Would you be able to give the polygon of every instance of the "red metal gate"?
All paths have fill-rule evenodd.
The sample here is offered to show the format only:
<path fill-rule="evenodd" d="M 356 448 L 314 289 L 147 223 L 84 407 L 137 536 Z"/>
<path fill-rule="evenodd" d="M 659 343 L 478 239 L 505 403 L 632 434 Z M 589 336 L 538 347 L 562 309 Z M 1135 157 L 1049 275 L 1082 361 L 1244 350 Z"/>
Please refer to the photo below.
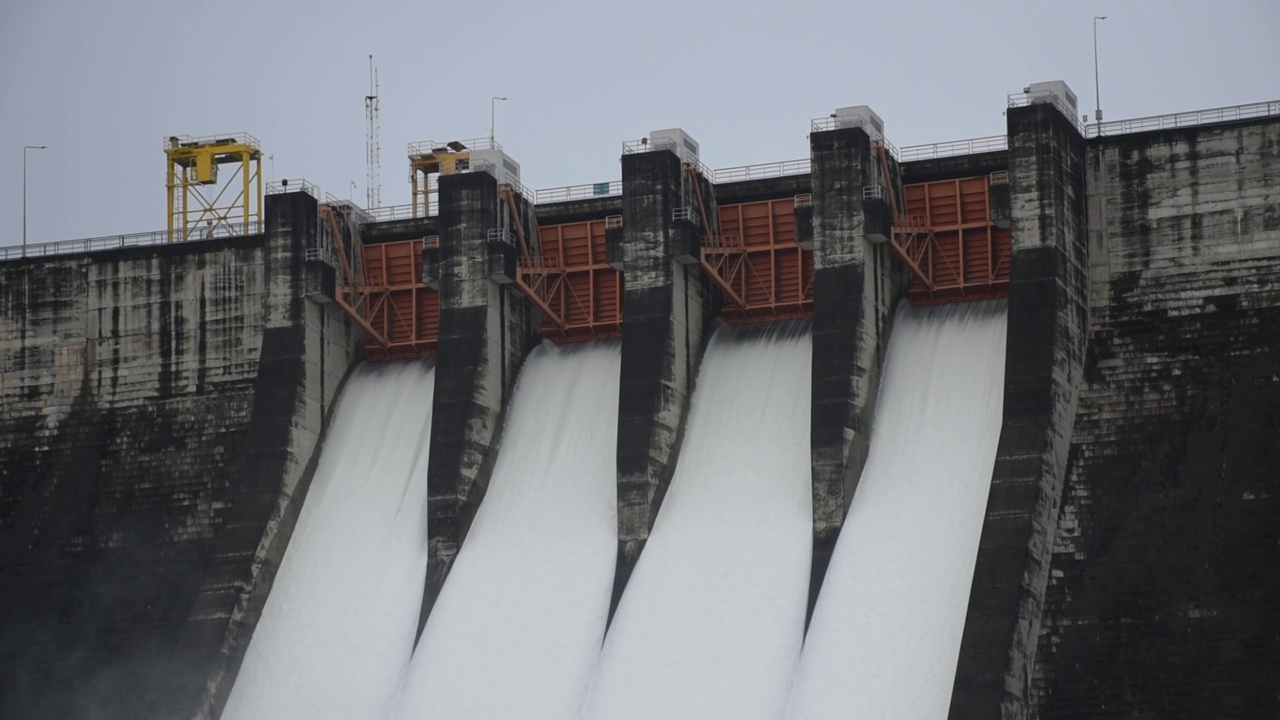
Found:
<path fill-rule="evenodd" d="M 546 319 L 541 328 L 543 335 L 558 343 L 621 336 L 623 276 L 606 262 L 606 220 L 600 220 L 538 226 L 539 255 L 521 258 L 518 276 L 522 289 L 543 311 Z"/>
<path fill-rule="evenodd" d="M 363 247 L 364 284 L 361 289 L 366 295 L 367 308 L 364 316 L 368 324 L 377 334 L 366 341 L 365 348 L 366 359 L 387 360 L 431 355 L 435 353 L 438 339 L 440 303 L 438 293 L 423 282 L 423 239 L 412 240 L 368 245 Z"/>
<path fill-rule="evenodd" d="M 906 185 L 903 189 L 904 213 L 908 226 L 927 229 L 927 236 L 918 232 L 915 247 L 903 248 L 909 253 L 914 265 L 908 297 L 915 304 L 935 304 L 1006 296 L 1008 292 L 1011 256 L 1011 233 L 1009 229 L 997 227 L 992 221 L 989 186 L 994 178 L 984 176 Z"/>
<path fill-rule="evenodd" d="M 795 222 L 795 197 L 718 206 L 719 235 L 705 237 L 701 265 L 726 296 L 722 314 L 729 323 L 745 323 L 811 315 L 813 303 L 813 253 L 796 245 Z"/>

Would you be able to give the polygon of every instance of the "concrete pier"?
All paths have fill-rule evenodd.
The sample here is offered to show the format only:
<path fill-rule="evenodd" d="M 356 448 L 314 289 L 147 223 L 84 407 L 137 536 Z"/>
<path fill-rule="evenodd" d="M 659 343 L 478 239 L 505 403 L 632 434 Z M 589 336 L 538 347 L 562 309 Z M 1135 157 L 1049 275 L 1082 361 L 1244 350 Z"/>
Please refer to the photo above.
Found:
<path fill-rule="evenodd" d="M 494 239 L 489 231 L 509 227 L 509 209 L 500 199 L 498 181 L 486 171 L 441 176 L 439 183 L 439 255 L 440 325 L 430 455 L 428 463 L 430 556 L 419 628 L 420 634 L 487 489 L 496 455 L 503 415 L 523 359 L 539 340 L 536 321 L 529 302 L 513 284 L 518 247 L 514 229 Z M 537 226 L 530 206 L 521 198 L 519 203 L 526 229 Z"/>
<path fill-rule="evenodd" d="M 1009 299 L 1003 423 L 976 565 L 949 716 L 956 719 L 1026 717 L 1055 524 L 1057 519 L 1088 334 L 1088 252 L 1085 211 L 1085 140 L 1074 121 L 1054 104 L 1042 102 L 1007 110 L 1013 255 Z"/>
<path fill-rule="evenodd" d="M 859 126 L 813 132 L 810 137 L 812 170 L 812 239 L 815 271 L 814 286 L 811 453 L 813 460 L 813 553 L 806 624 L 810 618 L 843 521 L 856 490 L 869 447 L 870 430 L 893 310 L 905 290 L 905 275 L 886 244 L 890 225 L 888 207 L 881 201 L 864 202 L 863 189 L 876 183 L 870 136 Z M 806 234 L 798 227 L 797 237 Z"/>
<path fill-rule="evenodd" d="M 705 344 L 705 329 L 714 312 L 707 281 L 696 263 L 701 230 L 695 221 L 674 219 L 677 208 L 696 208 L 691 178 L 684 174 L 680 157 L 667 148 L 622 156 L 623 191 L 622 268 L 625 280 L 618 437 L 618 556 L 610 612 L 611 618 L 649 534 L 674 471 L 685 424 L 692 387 Z M 710 197 L 709 187 L 703 183 L 704 201 Z"/>

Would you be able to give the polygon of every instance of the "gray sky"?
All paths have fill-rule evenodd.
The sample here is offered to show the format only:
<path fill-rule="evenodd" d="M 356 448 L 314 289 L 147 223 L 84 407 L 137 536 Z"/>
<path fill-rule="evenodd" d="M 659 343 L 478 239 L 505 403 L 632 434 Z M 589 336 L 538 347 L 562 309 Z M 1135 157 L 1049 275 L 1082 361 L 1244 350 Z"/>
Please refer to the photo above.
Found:
<path fill-rule="evenodd" d="M 29 155 L 29 243 L 161 229 L 165 226 L 163 137 L 248 131 L 274 156 L 274 177 L 304 177 L 335 195 L 364 197 L 364 107 L 368 53 L 375 53 L 381 80 L 383 205 L 408 203 L 406 142 L 487 136 L 491 95 L 511 97 L 498 105 L 497 138 L 521 165 L 524 185 L 536 188 L 618 179 L 621 143 L 660 128 L 681 126 L 701 143 L 704 162 L 712 168 L 805 157 L 809 119 L 845 105 L 869 104 L 884 118 L 889 139 L 900 146 L 1001 134 L 1006 95 L 1036 80 L 1064 79 L 1077 91 L 1082 112 L 1094 110 L 1091 16 L 1109 16 L 1099 27 L 1102 104 L 1108 120 L 1280 99 L 1280 3 L 1275 0 L 1034 2 L 1027 0 L 824 2 L 591 2 L 316 2 L 9 0 L 0 3 L 0 180 L 1 246 L 21 243 L 22 145 L 50 145 Z"/>

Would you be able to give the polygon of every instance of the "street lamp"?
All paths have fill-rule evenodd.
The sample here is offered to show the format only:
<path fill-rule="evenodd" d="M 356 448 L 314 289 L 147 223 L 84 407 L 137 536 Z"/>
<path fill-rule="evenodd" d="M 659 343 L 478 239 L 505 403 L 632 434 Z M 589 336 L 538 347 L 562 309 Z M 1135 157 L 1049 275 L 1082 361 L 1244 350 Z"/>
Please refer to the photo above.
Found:
<path fill-rule="evenodd" d="M 27 242 L 27 161 L 28 151 L 33 149 L 40 150 L 47 149 L 48 146 L 29 146 L 24 146 L 23 155 L 23 196 L 22 200 L 23 206 L 23 217 L 22 256 L 25 258 Z"/>
<path fill-rule="evenodd" d="M 1100 124 L 1102 120 L 1103 114 L 1100 105 L 1100 98 L 1097 41 L 1097 24 L 1099 20 L 1106 20 L 1107 16 L 1093 16 L 1093 34 L 1095 77 L 1095 122 Z"/>
<path fill-rule="evenodd" d="M 495 125 L 495 106 L 497 101 L 505 101 L 509 98 L 505 97 L 493 96 L 491 99 L 491 120 L 490 145 L 492 146 L 494 143 L 495 134 L 496 130 Z"/>

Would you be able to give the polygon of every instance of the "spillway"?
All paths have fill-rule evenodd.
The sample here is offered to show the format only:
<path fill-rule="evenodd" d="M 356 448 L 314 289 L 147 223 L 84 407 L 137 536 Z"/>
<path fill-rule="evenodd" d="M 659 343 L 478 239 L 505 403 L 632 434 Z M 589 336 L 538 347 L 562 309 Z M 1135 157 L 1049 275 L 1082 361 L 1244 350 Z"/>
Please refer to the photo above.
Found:
<path fill-rule="evenodd" d="M 776 718 L 783 708 L 788 680 L 801 647 L 811 554 L 810 427 L 811 340 L 807 325 L 720 327 L 710 343 L 698 377 L 686 433 L 674 475 L 651 534 L 621 600 L 602 651 L 600 663 L 584 716 L 593 720 L 672 718 L 695 720 Z"/>
<path fill-rule="evenodd" d="M 357 719 L 382 720 L 388 716 L 412 652 L 427 561 L 426 473 L 435 375 L 429 364 L 413 362 L 393 365 L 364 365 L 351 376 L 344 390 L 324 444 L 308 496 L 222 717 L 226 720 L 269 718 Z"/>
<path fill-rule="evenodd" d="M 605 630 L 617 549 L 616 453 L 620 352 L 617 342 L 560 347 L 545 342 L 527 358 L 511 403 L 489 488 L 431 614 L 411 665 L 399 710 L 399 718 L 563 720 L 577 715 Z"/>
<path fill-rule="evenodd" d="M 859 717 L 946 718 L 1001 424 L 1007 315 L 1002 301 L 915 308 L 903 303 L 896 316 L 867 462 L 836 547 L 810 624 L 787 716 L 793 720 Z"/>

